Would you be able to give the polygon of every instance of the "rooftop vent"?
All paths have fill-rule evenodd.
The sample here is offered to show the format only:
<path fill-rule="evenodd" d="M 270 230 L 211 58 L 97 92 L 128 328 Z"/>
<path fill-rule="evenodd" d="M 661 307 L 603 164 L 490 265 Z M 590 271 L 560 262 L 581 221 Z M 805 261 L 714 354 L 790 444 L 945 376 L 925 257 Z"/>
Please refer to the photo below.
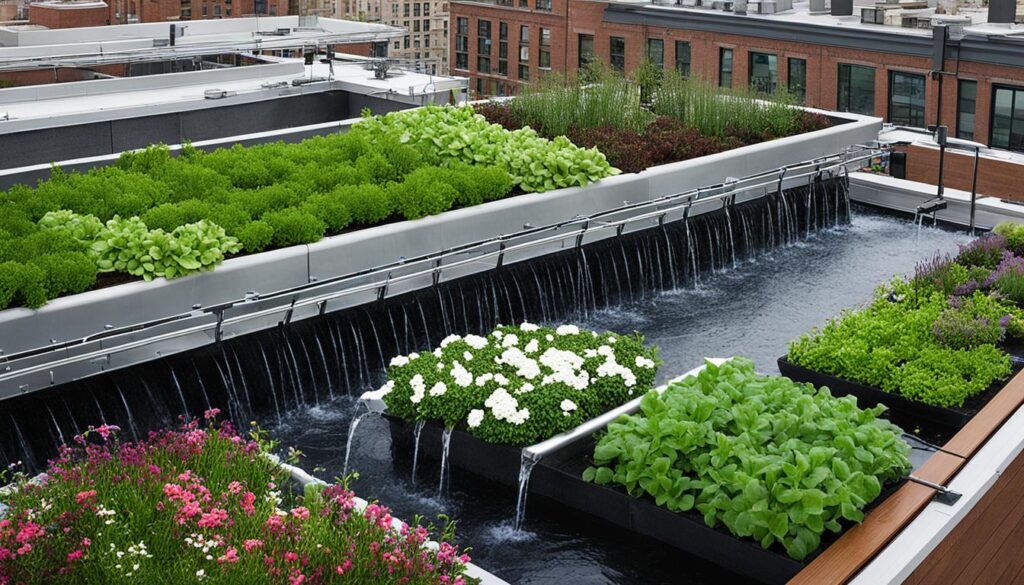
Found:
<path fill-rule="evenodd" d="M 228 94 L 227 90 L 217 89 L 210 89 L 204 91 L 204 95 L 205 99 L 221 99 L 227 96 Z"/>
<path fill-rule="evenodd" d="M 989 0 L 988 7 L 988 23 L 1014 23 L 1016 15 L 1016 0 Z"/>
<path fill-rule="evenodd" d="M 853 16 L 853 0 L 831 0 L 831 14 L 834 16 Z"/>

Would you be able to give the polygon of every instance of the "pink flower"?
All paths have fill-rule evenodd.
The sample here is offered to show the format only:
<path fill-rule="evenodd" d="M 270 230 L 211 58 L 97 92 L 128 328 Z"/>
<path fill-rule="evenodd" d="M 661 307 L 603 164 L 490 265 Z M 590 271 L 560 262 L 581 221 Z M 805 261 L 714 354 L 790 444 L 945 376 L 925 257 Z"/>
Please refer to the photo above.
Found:
<path fill-rule="evenodd" d="M 247 516 L 251 516 L 255 513 L 255 509 L 254 504 L 256 497 L 254 493 L 249 491 L 242 495 L 242 498 L 240 502 L 240 506 L 243 511 Z"/>
<path fill-rule="evenodd" d="M 243 542 L 243 547 L 247 553 L 251 553 L 254 550 L 263 546 L 263 541 L 258 539 L 248 539 Z"/>
<path fill-rule="evenodd" d="M 225 510 L 217 508 L 213 508 L 207 513 L 203 513 L 198 523 L 198 526 L 204 528 L 213 528 L 221 526 L 228 519 L 228 515 Z"/>
<path fill-rule="evenodd" d="M 302 584 L 305 580 L 305 576 L 300 573 L 293 575 L 289 576 L 289 585 L 298 585 Z"/>
<path fill-rule="evenodd" d="M 228 563 L 230 564 L 238 562 L 239 558 L 237 554 L 237 550 L 233 547 L 228 547 L 224 555 L 220 556 L 217 561 L 220 564 Z"/>
<path fill-rule="evenodd" d="M 92 545 L 91 544 L 91 540 L 88 538 L 83 538 L 81 541 L 81 546 L 87 548 Z"/>
<path fill-rule="evenodd" d="M 236 495 L 240 493 L 243 488 L 242 484 L 238 481 L 232 481 L 228 486 L 229 492 Z"/>
<path fill-rule="evenodd" d="M 215 418 L 220 414 L 221 410 L 218 408 L 212 408 L 204 412 L 204 418 L 209 421 Z"/>
<path fill-rule="evenodd" d="M 309 510 L 305 507 L 297 507 L 291 511 L 292 516 L 299 519 L 304 520 L 308 519 L 310 514 L 309 515 Z"/>
<path fill-rule="evenodd" d="M 198 515 L 202 514 L 202 510 L 198 502 L 191 501 L 188 502 L 180 508 L 176 516 L 176 521 L 180 524 L 184 524 L 189 520 Z"/>
<path fill-rule="evenodd" d="M 17 551 L 18 555 L 24 555 L 31 551 L 32 547 L 30 543 L 26 543 L 19 547 Z"/>
<path fill-rule="evenodd" d="M 336 566 L 335 570 L 338 575 L 343 575 L 352 568 L 352 562 L 350 559 L 346 559 L 342 565 Z"/>
<path fill-rule="evenodd" d="M 265 523 L 266 528 L 272 533 L 276 534 L 280 534 L 284 531 L 284 527 L 282 518 L 278 515 L 274 514 L 269 517 Z"/>
<path fill-rule="evenodd" d="M 77 493 L 75 499 L 77 504 L 80 506 L 96 498 L 97 494 L 96 490 L 89 490 Z"/>
<path fill-rule="evenodd" d="M 298 555 L 294 552 L 289 551 L 284 553 L 284 558 L 286 562 L 293 563 L 298 561 Z"/>
<path fill-rule="evenodd" d="M 79 560 L 83 557 L 84 553 L 81 549 L 73 551 L 67 554 L 67 562 L 70 563 Z"/>

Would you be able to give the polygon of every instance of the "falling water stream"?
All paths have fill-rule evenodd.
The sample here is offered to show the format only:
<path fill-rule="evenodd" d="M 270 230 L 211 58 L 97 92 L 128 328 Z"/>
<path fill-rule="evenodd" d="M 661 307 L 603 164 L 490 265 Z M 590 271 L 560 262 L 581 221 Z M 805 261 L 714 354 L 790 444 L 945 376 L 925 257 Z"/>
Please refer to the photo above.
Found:
<path fill-rule="evenodd" d="M 529 483 L 530 476 L 533 468 L 536 464 L 537 460 L 527 456 L 525 451 L 521 459 L 518 481 L 515 513 L 514 530 L 519 531 L 523 530 L 524 524 Z"/>
<path fill-rule="evenodd" d="M 323 467 L 325 479 L 359 472 L 352 486 L 361 496 L 385 502 L 397 517 L 448 515 L 457 521 L 461 543 L 474 547 L 473 560 L 512 583 L 743 583 L 742 579 L 678 551 L 583 517 L 569 515 L 541 498 L 533 498 L 527 514 L 525 489 L 532 465 L 523 464 L 519 491 L 485 481 L 466 473 L 451 473 L 446 460 L 425 462 L 417 441 L 403 452 L 393 449 L 388 420 L 354 410 L 359 392 L 383 383 L 383 367 L 395 354 L 423 350 L 450 333 L 482 332 L 497 323 L 574 321 L 591 329 L 641 332 L 649 343 L 660 347 L 659 382 L 698 365 L 703 356 L 745 355 L 754 359 L 763 372 L 776 372 L 774 359 L 785 353 L 786 343 L 844 308 L 866 303 L 875 287 L 895 273 L 910 273 L 916 263 L 938 249 L 952 252 L 967 236 L 857 209 L 849 226 L 829 227 L 837 216 L 848 217 L 845 197 L 826 192 L 814 201 L 807 238 L 806 192 L 786 192 L 768 204 L 735 208 L 716 217 L 698 218 L 585 248 L 463 279 L 457 283 L 269 331 L 33 394 L 34 408 L 16 408 L 21 398 L 0 403 L 0 431 L 0 466 L 20 460 L 34 466 L 51 456 L 54 446 L 87 425 L 107 420 L 140 433 L 174 423 L 179 414 L 195 417 L 210 405 L 228 409 L 237 416 L 255 415 L 284 446 L 295 446 L 306 454 L 304 468 Z"/>
<path fill-rule="evenodd" d="M 416 471 L 418 466 L 418 462 L 420 446 L 420 441 L 426 421 L 421 420 L 416 423 L 414 430 L 414 441 L 413 460 L 411 470 L 411 481 L 414 485 L 416 482 Z M 350 447 L 350 445 L 348 445 L 347 452 Z"/>

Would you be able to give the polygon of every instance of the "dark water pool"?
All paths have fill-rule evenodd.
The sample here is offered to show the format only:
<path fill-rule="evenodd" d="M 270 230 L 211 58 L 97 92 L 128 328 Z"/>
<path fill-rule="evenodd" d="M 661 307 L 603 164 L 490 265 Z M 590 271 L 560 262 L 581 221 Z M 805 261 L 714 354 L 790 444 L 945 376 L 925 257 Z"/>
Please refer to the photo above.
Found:
<path fill-rule="evenodd" d="M 787 342 L 841 310 L 868 302 L 875 287 L 895 274 L 911 273 L 917 262 L 937 250 L 952 251 L 969 238 L 963 233 L 930 228 L 919 229 L 909 221 L 859 209 L 849 226 L 822 232 L 805 241 L 708 278 L 698 290 L 670 291 L 637 302 L 599 312 L 582 325 L 592 328 L 645 333 L 648 343 L 659 346 L 664 363 L 658 377 L 663 381 L 700 364 L 703 357 L 749 356 L 766 373 L 777 373 L 775 359 L 785 353 Z M 511 530 L 516 497 L 513 489 L 454 473 L 447 496 L 437 497 L 438 470 L 433 461 L 421 461 L 416 485 L 412 484 L 409 458 L 393 458 L 387 423 L 379 418 L 364 419 L 355 435 L 350 467 L 361 474 L 353 486 L 362 497 L 381 500 L 401 518 L 447 514 L 458 522 L 460 543 L 474 548 L 473 561 L 513 584 L 681 584 L 744 583 L 741 578 L 671 548 L 588 519 L 570 515 L 535 497 L 529 503 L 525 535 Z M 327 478 L 341 475 L 348 428 L 356 406 L 353 398 L 340 398 L 330 403 L 296 412 L 270 431 L 286 446 L 294 446 L 305 452 L 304 466 Z"/>

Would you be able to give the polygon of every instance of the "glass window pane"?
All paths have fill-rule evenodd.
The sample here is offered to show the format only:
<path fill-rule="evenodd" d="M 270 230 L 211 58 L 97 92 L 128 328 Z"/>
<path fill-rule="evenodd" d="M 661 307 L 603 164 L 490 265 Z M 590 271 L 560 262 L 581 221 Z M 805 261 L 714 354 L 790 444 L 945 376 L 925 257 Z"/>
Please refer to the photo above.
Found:
<path fill-rule="evenodd" d="M 806 99 L 807 71 L 806 70 L 807 65 L 805 59 L 789 58 L 789 67 L 788 88 L 791 93 L 798 99 L 799 103 L 804 103 Z"/>
<path fill-rule="evenodd" d="M 751 88 L 764 93 L 774 93 L 777 86 L 777 56 L 772 54 L 749 52 L 749 84 Z"/>
<path fill-rule="evenodd" d="M 664 68 L 664 41 L 661 39 L 654 39 L 652 38 L 647 40 L 647 58 L 655 65 L 659 68 Z"/>
<path fill-rule="evenodd" d="M 838 79 L 838 110 L 867 115 L 874 115 L 874 88 L 875 68 L 857 65 L 839 64 Z"/>
<path fill-rule="evenodd" d="M 594 54 L 594 35 L 580 34 L 578 36 L 578 64 L 579 68 L 584 68 L 593 60 Z"/>
<path fill-rule="evenodd" d="M 996 88 L 994 98 L 993 106 L 991 138 L 991 146 L 998 148 L 1010 148 L 1010 134 L 1014 93 L 1013 89 L 1003 88 Z"/>
<path fill-rule="evenodd" d="M 719 83 L 720 87 L 732 88 L 733 57 L 733 53 L 732 49 L 721 48 L 720 51 L 720 60 Z"/>
<path fill-rule="evenodd" d="M 609 62 L 612 67 L 619 71 L 624 71 L 625 67 L 625 39 L 622 37 L 611 36 L 610 39 L 610 49 Z"/>
<path fill-rule="evenodd" d="M 974 140 L 974 124 L 976 108 L 977 90 L 977 82 L 970 80 L 960 80 L 958 84 L 957 129 L 957 137 L 969 140 Z"/>
<path fill-rule="evenodd" d="M 894 124 L 921 128 L 925 126 L 925 77 L 921 75 L 894 71 L 890 73 L 889 94 L 889 121 Z"/>
<path fill-rule="evenodd" d="M 682 75 L 687 76 L 690 74 L 691 62 L 691 48 L 689 42 L 681 41 L 675 41 L 675 52 L 676 68 Z"/>

